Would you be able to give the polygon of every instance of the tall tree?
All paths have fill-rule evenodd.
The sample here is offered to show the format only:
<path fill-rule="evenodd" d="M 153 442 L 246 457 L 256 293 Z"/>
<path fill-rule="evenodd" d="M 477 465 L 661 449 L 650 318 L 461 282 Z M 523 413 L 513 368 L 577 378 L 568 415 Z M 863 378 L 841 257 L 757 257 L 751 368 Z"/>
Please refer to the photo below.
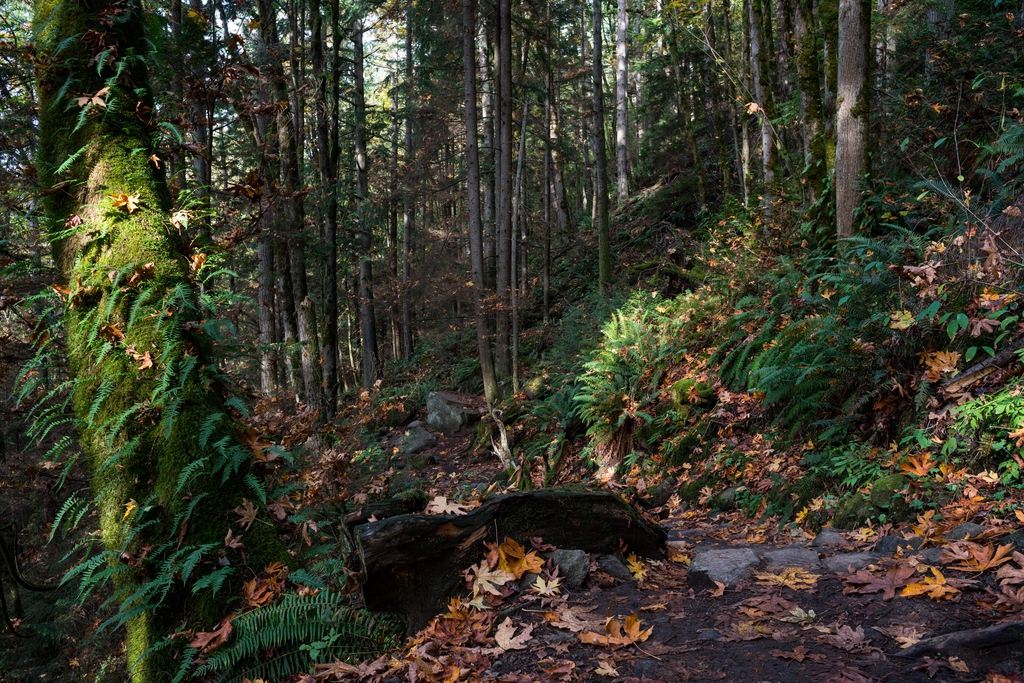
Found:
<path fill-rule="evenodd" d="M 627 0 L 618 0 L 616 43 L 616 150 L 617 172 L 617 201 L 620 206 L 628 200 L 628 169 L 629 165 L 628 148 L 628 98 L 627 35 L 628 27 Z"/>
<path fill-rule="evenodd" d="M 411 356 L 413 341 L 410 295 L 411 276 L 412 240 L 415 217 L 414 193 L 411 186 L 414 166 L 414 157 L 412 121 L 413 111 L 413 52 L 412 48 L 413 30 L 412 0 L 408 1 L 406 11 L 405 59 L 405 103 L 406 111 L 404 125 L 406 164 L 405 172 L 406 180 L 403 196 L 402 272 L 401 276 L 402 354 L 407 361 Z"/>
<path fill-rule="evenodd" d="M 599 283 L 603 289 L 611 286 L 611 250 L 607 182 L 608 178 L 607 165 L 603 87 L 602 44 L 602 0 L 593 0 L 593 44 L 592 73 L 594 132 L 596 162 L 595 167 L 596 182 L 595 187 L 596 225 L 599 244 L 598 260 L 599 264 Z"/>
<path fill-rule="evenodd" d="M 98 0 L 89 4 L 39 0 L 34 8 L 38 55 L 39 142 L 35 166 L 44 188 L 60 188 L 44 197 L 46 223 L 52 239 L 54 262 L 69 289 L 64 329 L 80 442 L 91 477 L 103 540 L 116 575 L 115 596 L 126 603 L 126 653 L 131 679 L 137 683 L 162 682 L 177 664 L 170 659 L 175 645 L 157 652 L 152 648 L 181 622 L 196 631 L 208 630 L 227 613 L 228 604 L 203 590 L 191 596 L 187 587 L 178 600 L 162 600 L 164 585 L 153 586 L 151 571 L 180 565 L 183 557 L 206 544 L 220 549 L 228 532 L 243 533 L 232 511 L 246 496 L 256 501 L 246 482 L 251 454 L 236 441 L 235 426 L 224 405 L 224 389 L 207 336 L 201 333 L 205 315 L 199 304 L 192 258 L 172 226 L 170 194 L 158 166 L 160 150 L 154 145 L 153 98 L 144 56 L 150 51 L 142 4 Z M 293 564 L 265 511 L 258 507 L 260 521 L 245 532 L 245 555 L 236 547 L 223 549 L 231 570 L 222 572 L 226 591 L 239 590 L 245 566 L 261 568 L 271 561 Z M 74 91 L 101 92 L 102 104 L 75 106 L 69 83 Z M 102 45 L 76 39 L 86 31 L 106 36 Z M 112 62 L 100 57 L 110 48 L 118 55 Z M 137 567 L 121 560 L 142 555 Z"/>
<path fill-rule="evenodd" d="M 502 379 L 509 377 L 511 372 L 511 321 L 510 317 L 511 299 L 511 272 L 514 265 L 511 260 L 512 220 L 512 187 L 513 183 L 512 160 L 513 133 L 512 108 L 512 38 L 511 0 L 498 0 L 498 42 L 496 76 L 498 83 L 498 140 L 497 201 L 496 290 L 499 306 L 496 317 L 495 364 L 497 375 Z"/>
<path fill-rule="evenodd" d="M 843 238 L 852 236 L 854 229 L 854 212 L 860 197 L 859 185 L 866 170 L 870 100 L 868 85 L 868 72 L 870 61 L 870 28 L 871 6 L 869 0 L 839 0 L 838 80 L 836 124 L 836 164 L 835 177 L 837 236 Z"/>
<path fill-rule="evenodd" d="M 359 289 L 362 362 L 362 381 L 364 389 L 371 389 L 378 378 L 378 349 L 372 280 L 372 227 L 370 222 L 366 143 L 366 117 L 363 35 L 362 18 L 356 18 L 353 24 L 353 56 L 355 77 L 354 90 L 355 129 L 354 134 L 356 181 L 355 193 L 357 230 L 359 249 Z"/>
<path fill-rule="evenodd" d="M 469 241 L 470 245 L 477 343 L 485 396 L 490 406 L 499 399 L 497 378 L 495 374 L 491 352 L 487 317 L 484 299 L 484 261 L 480 198 L 480 173 L 477 136 L 478 132 L 477 113 L 475 23 L 475 0 L 462 0 L 463 26 L 464 86 L 466 137 L 467 206 Z"/>

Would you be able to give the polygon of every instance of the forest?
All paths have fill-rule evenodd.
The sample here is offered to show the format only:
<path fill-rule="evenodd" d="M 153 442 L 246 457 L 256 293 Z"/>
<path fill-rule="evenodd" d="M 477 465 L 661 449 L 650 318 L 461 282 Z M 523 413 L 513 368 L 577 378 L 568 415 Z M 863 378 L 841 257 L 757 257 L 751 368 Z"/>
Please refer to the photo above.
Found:
<path fill-rule="evenodd" d="M 0 0 L 0 681 L 309 683 L 655 681 L 1023 682 L 1024 662 L 1024 5 L 998 0 Z"/>

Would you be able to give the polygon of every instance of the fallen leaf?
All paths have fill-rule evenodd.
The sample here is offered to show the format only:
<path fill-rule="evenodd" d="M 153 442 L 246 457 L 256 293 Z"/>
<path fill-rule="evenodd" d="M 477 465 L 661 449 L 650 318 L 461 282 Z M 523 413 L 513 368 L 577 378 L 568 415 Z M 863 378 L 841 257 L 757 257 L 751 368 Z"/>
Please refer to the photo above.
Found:
<path fill-rule="evenodd" d="M 823 660 L 827 659 L 827 655 L 821 654 L 812 654 L 809 649 L 803 646 L 796 646 L 792 652 L 787 652 L 776 649 L 772 650 L 770 654 L 774 657 L 784 659 L 789 659 L 801 663 L 806 659 L 817 660 Z"/>
<path fill-rule="evenodd" d="M 873 651 L 879 651 L 879 649 L 870 645 L 867 639 L 862 626 L 858 626 L 854 629 L 847 625 L 843 625 L 838 628 L 834 634 L 826 634 L 820 637 L 821 640 L 847 652 L 858 654 L 866 654 Z"/>
<path fill-rule="evenodd" d="M 571 607 L 562 607 L 555 611 L 545 613 L 544 618 L 551 626 L 577 633 L 589 629 L 602 628 L 604 621 L 590 614 L 596 610 L 596 606 L 587 607 L 578 605 Z"/>
<path fill-rule="evenodd" d="M 925 578 L 923 581 L 907 585 L 900 593 L 901 597 L 911 597 L 926 594 L 930 597 L 936 600 L 949 599 L 959 594 L 960 590 L 954 587 L 948 583 L 942 573 L 937 568 L 930 568 L 933 576 Z"/>
<path fill-rule="evenodd" d="M 499 587 L 517 578 L 507 571 L 500 569 L 491 570 L 484 561 L 465 571 L 464 576 L 471 585 L 475 596 L 487 593 L 498 596 L 503 594 L 498 588 Z"/>
<path fill-rule="evenodd" d="M 538 577 L 535 582 L 531 585 L 531 590 L 537 595 L 545 597 L 553 597 L 559 594 L 560 590 L 561 578 L 554 578 L 550 580 L 546 580 L 542 577 Z"/>
<path fill-rule="evenodd" d="M 605 626 L 605 633 L 585 632 L 580 633 L 580 642 L 604 647 L 615 648 L 646 641 L 653 632 L 653 627 L 642 631 L 638 615 L 631 615 L 626 617 L 624 625 L 614 618 L 607 619 Z"/>
<path fill-rule="evenodd" d="M 140 194 L 130 195 L 123 193 L 118 193 L 116 194 L 111 194 L 112 204 L 113 208 L 119 208 L 124 207 L 129 214 L 133 213 L 138 210 L 140 203 Z"/>
<path fill-rule="evenodd" d="M 232 529 L 229 529 L 224 540 L 225 547 L 232 549 L 239 549 L 244 547 L 241 536 L 234 537 Z"/>
<path fill-rule="evenodd" d="M 512 622 L 511 618 L 506 618 L 497 628 L 493 637 L 497 647 L 490 649 L 484 651 L 490 654 L 502 654 L 511 650 L 521 650 L 526 648 L 528 643 L 532 638 L 532 631 L 534 627 L 532 624 L 526 627 L 517 635 L 516 632 L 516 625 Z"/>
<path fill-rule="evenodd" d="M 794 590 L 807 590 L 816 587 L 819 575 L 811 573 L 802 568 L 794 567 L 784 570 L 781 574 L 761 573 L 756 573 L 755 577 L 760 585 L 775 586 L 783 586 L 788 587 Z"/>
<path fill-rule="evenodd" d="M 239 522 L 243 525 L 246 531 L 250 528 L 258 515 L 258 511 L 252 503 L 246 499 L 243 498 L 242 504 L 233 510 L 240 518 Z"/>
<path fill-rule="evenodd" d="M 207 653 L 225 644 L 229 638 L 232 632 L 231 620 L 234 618 L 234 613 L 223 619 L 213 631 L 197 633 L 194 638 L 188 645 L 203 653 Z"/>
<path fill-rule="evenodd" d="M 133 512 L 138 508 L 138 504 L 134 499 L 130 499 L 128 503 L 125 504 L 125 510 L 124 514 L 122 518 L 122 522 L 126 521 Z"/>
<path fill-rule="evenodd" d="M 907 648 L 919 642 L 925 636 L 926 632 L 917 626 L 911 625 L 895 625 L 884 627 L 874 626 L 873 629 L 891 638 L 900 644 L 901 649 Z"/>
<path fill-rule="evenodd" d="M 710 592 L 712 597 L 721 597 L 725 594 L 726 584 L 716 581 L 715 581 L 716 589 Z"/>
<path fill-rule="evenodd" d="M 536 551 L 526 552 L 524 547 L 511 538 L 507 538 L 498 547 L 498 568 L 511 574 L 517 579 L 528 573 L 540 573 L 544 566 L 544 560 L 538 556 Z"/>
<path fill-rule="evenodd" d="M 655 603 L 657 604 L 645 605 L 640 607 L 640 611 L 656 611 L 667 610 L 667 605 L 663 603 Z"/>
<path fill-rule="evenodd" d="M 426 514 L 447 515 L 449 514 L 458 515 L 466 514 L 473 506 L 471 505 L 449 502 L 445 496 L 435 496 L 428 504 L 425 510 Z"/>
<path fill-rule="evenodd" d="M 909 584 L 917 572 L 914 567 L 904 562 L 900 562 L 891 566 L 884 576 L 878 576 L 866 570 L 860 570 L 844 579 L 843 595 L 883 593 L 883 601 L 891 600 L 895 595 L 897 590 Z"/>
<path fill-rule="evenodd" d="M 594 673 L 602 676 L 611 677 L 615 677 L 619 676 L 619 673 L 615 667 L 614 662 L 610 659 L 598 659 L 598 667 L 594 669 Z"/>
<path fill-rule="evenodd" d="M 967 541 L 958 541 L 943 551 L 943 557 L 953 560 L 957 564 L 951 564 L 949 568 L 961 571 L 980 572 L 989 570 L 1009 562 L 1014 558 L 1011 554 L 1013 548 L 1013 544 L 1000 545 L 997 549 L 991 545 L 984 546 Z"/>
<path fill-rule="evenodd" d="M 1018 585 L 1024 582 L 1024 554 L 1015 551 L 1013 554 L 1013 560 L 1018 566 L 1016 567 L 1006 564 L 1000 567 L 996 574 L 996 579 L 1001 586 L 1014 585 Z"/>
<path fill-rule="evenodd" d="M 636 581 L 641 582 L 645 579 L 648 570 L 644 565 L 643 560 L 639 558 L 634 554 L 630 554 L 627 558 L 626 566 Z"/>

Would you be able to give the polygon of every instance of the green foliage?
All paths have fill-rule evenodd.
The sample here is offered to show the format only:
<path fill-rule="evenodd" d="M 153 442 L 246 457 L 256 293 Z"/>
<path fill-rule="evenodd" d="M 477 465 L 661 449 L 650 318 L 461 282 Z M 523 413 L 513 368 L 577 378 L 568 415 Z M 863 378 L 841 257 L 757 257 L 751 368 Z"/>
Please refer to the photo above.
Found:
<path fill-rule="evenodd" d="M 311 670 L 316 663 L 336 660 L 355 662 L 375 658 L 402 645 L 406 625 L 397 616 L 385 613 L 374 613 L 347 607 L 338 593 L 325 590 L 313 595 L 286 594 L 277 605 L 261 607 L 235 618 L 232 622 L 234 638 L 231 644 L 216 651 L 195 672 L 196 676 L 208 676 L 221 683 L 239 683 L 244 679 L 282 680 L 291 675 Z"/>
<path fill-rule="evenodd" d="M 949 450 L 955 451 L 958 447 L 971 445 L 981 465 L 995 467 L 1000 473 L 1003 485 L 1021 483 L 1022 459 L 1024 452 L 1024 382 L 1018 378 L 997 391 L 966 402 L 955 409 L 955 422 L 948 442 Z"/>

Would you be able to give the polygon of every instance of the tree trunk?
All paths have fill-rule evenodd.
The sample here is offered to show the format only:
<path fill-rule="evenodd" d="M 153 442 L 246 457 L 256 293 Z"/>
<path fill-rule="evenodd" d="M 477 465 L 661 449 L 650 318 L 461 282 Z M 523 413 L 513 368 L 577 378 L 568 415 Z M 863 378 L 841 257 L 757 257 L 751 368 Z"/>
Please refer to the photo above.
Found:
<path fill-rule="evenodd" d="M 479 28 L 478 67 L 481 83 L 481 103 L 484 151 L 481 171 L 483 190 L 482 222 L 483 242 L 483 261 L 484 267 L 482 285 L 486 291 L 493 291 L 495 284 L 495 187 L 496 169 L 495 165 L 494 90 L 494 80 L 490 74 L 489 52 L 486 27 L 481 20 Z"/>
<path fill-rule="evenodd" d="M 822 119 L 821 85 L 816 39 L 812 30 L 814 23 L 812 0 L 797 0 L 794 16 L 798 71 L 803 125 L 802 130 L 805 169 L 804 176 L 807 182 L 811 203 L 821 197 L 827 172 L 826 167 Z"/>
<path fill-rule="evenodd" d="M 54 66 L 38 70 L 40 144 L 35 164 L 44 189 L 70 179 L 69 188 L 46 195 L 44 204 L 53 242 L 54 264 L 71 289 L 64 319 L 70 376 L 75 380 L 72 401 L 99 514 L 97 519 L 112 567 L 127 553 L 140 559 L 138 569 L 125 563 L 116 575 L 114 598 L 133 601 L 122 613 L 127 622 L 126 655 L 132 680 L 141 683 L 161 681 L 178 666 L 171 657 L 181 649 L 173 646 L 153 655 L 151 649 L 179 623 L 195 630 L 209 630 L 226 614 L 229 605 L 206 591 L 190 594 L 196 579 L 217 568 L 211 551 L 185 586 L 173 588 L 178 599 L 164 600 L 161 588 L 179 580 L 183 559 L 207 542 L 219 550 L 229 529 L 245 537 L 245 556 L 233 548 L 222 549 L 231 566 L 222 596 L 240 590 L 241 580 L 273 560 L 294 564 L 262 509 L 259 522 L 244 532 L 232 510 L 245 499 L 259 500 L 245 482 L 252 453 L 235 441 L 235 426 L 224 405 L 223 391 L 208 338 L 197 331 L 203 318 L 188 257 L 167 218 L 171 209 L 169 190 L 150 156 L 159 154 L 146 113 L 154 104 L 142 60 L 95 66 L 92 54 L 78 38 L 84 30 L 103 33 L 120 55 L 147 55 L 146 21 L 139 5 L 116 6 L 117 23 L 103 24 L 112 3 L 71 4 L 39 0 L 34 15 L 39 56 Z M 81 110 L 67 105 L 65 82 L 92 93 L 109 86 L 104 107 L 90 105 L 91 112 L 76 126 Z M 138 206 L 127 206 L 111 198 L 122 194 L 135 197 Z M 167 584 L 155 584 L 154 576 L 167 578 Z"/>
<path fill-rule="evenodd" d="M 490 407 L 499 399 L 498 384 L 493 365 L 483 290 L 484 263 L 483 242 L 480 209 L 480 174 L 477 137 L 478 131 L 476 103 L 476 82 L 475 69 L 476 63 L 475 30 L 475 0 L 462 0 L 463 22 L 464 91 L 466 133 L 467 201 L 468 226 L 472 271 L 477 344 L 485 396 Z"/>
<path fill-rule="evenodd" d="M 766 56 L 763 49 L 763 0 L 749 0 L 750 48 L 750 63 L 756 103 L 759 107 L 757 112 L 761 125 L 762 171 L 762 205 L 767 218 L 771 217 L 774 200 L 775 166 L 775 143 L 771 121 L 774 117 L 774 107 L 769 93 L 770 87 Z"/>
<path fill-rule="evenodd" d="M 868 0 L 840 0 L 839 11 L 838 76 L 836 131 L 836 171 L 835 175 L 837 236 L 843 238 L 852 236 L 854 229 L 854 211 L 859 202 L 860 194 L 859 185 L 866 168 L 870 99 L 868 87 L 868 75 L 870 47 L 870 20 L 871 6 Z"/>
<path fill-rule="evenodd" d="M 362 374 L 363 388 L 369 390 L 377 380 L 379 363 L 372 283 L 372 233 L 370 222 L 367 169 L 366 138 L 366 117 L 362 19 L 356 19 L 353 26 L 355 86 L 354 90 L 355 110 L 355 128 L 356 206 L 355 215 L 360 253 L 359 264 L 360 323 L 362 344 Z"/>
<path fill-rule="evenodd" d="M 402 276 L 401 280 L 402 346 L 403 359 L 407 360 L 411 357 L 413 340 L 409 292 L 411 281 L 412 233 L 414 228 L 415 210 L 413 190 L 411 190 L 414 158 L 412 127 L 413 105 L 412 89 L 413 85 L 412 20 L 411 0 L 407 9 L 405 47 L 405 101 L 406 105 L 405 128 L 405 147 L 406 153 L 405 186 L 403 194 Z"/>
<path fill-rule="evenodd" d="M 496 290 L 499 307 L 496 316 L 495 369 L 500 380 L 510 376 L 510 333 L 511 275 L 514 265 L 511 259 L 512 221 L 512 97 L 511 0 L 499 0 L 498 45 L 496 71 L 498 83 L 499 111 L 499 155 L 497 193 L 497 245 Z"/>
<path fill-rule="evenodd" d="M 599 244 L 599 286 L 607 292 L 611 284 L 611 256 L 609 214 L 607 184 L 607 161 L 605 141 L 605 125 L 603 87 L 602 48 L 602 15 L 601 0 L 593 0 L 593 56 L 592 60 L 593 82 L 594 132 L 596 165 L 595 166 L 596 181 L 595 198 L 598 240 Z"/>
<path fill-rule="evenodd" d="M 524 220 L 523 209 L 523 197 L 524 161 L 526 150 L 526 136 L 529 100 L 524 98 L 514 189 L 514 204 L 512 218 L 512 233 L 510 247 L 510 260 L 512 267 L 510 273 L 511 337 L 511 372 L 514 394 L 519 392 L 519 303 L 521 291 L 525 278 L 517 277 L 519 269 L 519 249 L 522 243 L 520 237 L 520 224 Z"/>
<path fill-rule="evenodd" d="M 618 0 L 617 7 L 616 56 L 616 149 L 617 171 L 617 202 L 619 206 L 624 205 L 628 198 L 628 106 L 627 87 L 628 83 L 627 42 L 628 19 L 627 12 L 627 0 Z"/>
<path fill-rule="evenodd" d="M 317 145 L 320 170 L 321 190 L 325 195 L 324 212 L 324 245 L 325 251 L 324 286 L 325 290 L 322 364 L 325 417 L 332 418 L 337 405 L 338 393 L 338 344 L 337 329 L 338 321 L 337 268 L 337 198 L 335 184 L 334 156 L 329 132 L 330 114 L 328 107 L 327 84 L 328 74 L 325 63 L 323 49 L 325 38 L 323 27 L 320 0 L 308 0 L 313 34 L 311 45 L 312 70 L 316 78 L 315 102 L 317 135 Z M 337 33 L 332 38 L 337 43 Z"/>

